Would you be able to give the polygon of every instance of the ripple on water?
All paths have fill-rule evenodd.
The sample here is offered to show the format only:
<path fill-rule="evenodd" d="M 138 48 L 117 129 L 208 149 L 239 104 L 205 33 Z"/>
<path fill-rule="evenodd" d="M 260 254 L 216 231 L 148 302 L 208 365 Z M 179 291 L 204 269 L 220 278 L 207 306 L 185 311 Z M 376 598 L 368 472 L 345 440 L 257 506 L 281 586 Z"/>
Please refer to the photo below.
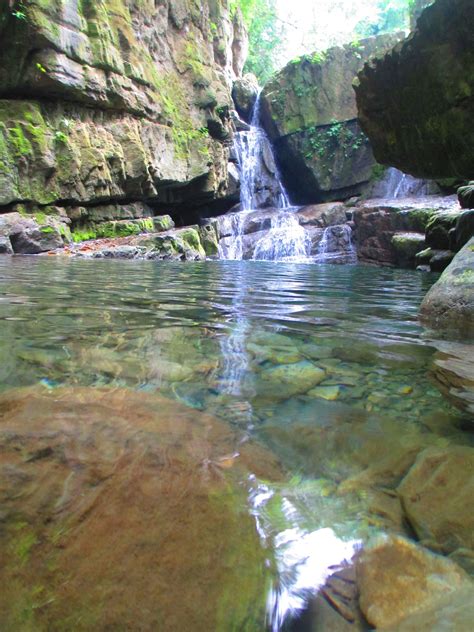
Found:
<path fill-rule="evenodd" d="M 0 260 L 0 375 L 2 394 L 0 405 L 0 466 L 7 482 L 0 490 L 6 502 L 0 546 L 8 562 L 2 571 L 7 587 L 0 611 L 0 622 L 13 630 L 22 616 L 38 629 L 117 629 L 140 620 L 144 629 L 166 623 L 166 630 L 233 629 L 230 624 L 245 620 L 248 630 L 261 630 L 266 616 L 276 630 L 289 612 L 299 609 L 330 573 L 330 567 L 351 556 L 354 546 L 378 529 L 404 533 L 404 518 L 394 489 L 422 448 L 469 442 L 469 436 L 459 430 L 464 413 L 456 411 L 429 380 L 438 343 L 425 339 L 417 321 L 418 304 L 434 279 L 430 275 L 360 266 L 321 266 L 255 262 L 208 262 L 192 264 L 69 260 L 17 257 Z"/>

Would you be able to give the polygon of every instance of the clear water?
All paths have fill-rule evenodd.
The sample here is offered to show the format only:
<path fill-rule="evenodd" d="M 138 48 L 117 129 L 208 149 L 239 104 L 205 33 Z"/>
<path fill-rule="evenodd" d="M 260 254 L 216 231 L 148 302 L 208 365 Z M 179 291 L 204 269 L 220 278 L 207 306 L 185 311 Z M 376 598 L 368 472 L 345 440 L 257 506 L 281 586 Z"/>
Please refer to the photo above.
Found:
<path fill-rule="evenodd" d="M 357 266 L 324 266 L 223 261 L 188 264 L 24 258 L 0 258 L 1 385 L 0 400 L 0 628 L 7 630 L 277 630 L 318 590 L 333 567 L 352 555 L 354 548 L 377 530 L 403 529 L 382 490 L 394 489 L 416 451 L 426 446 L 468 442 L 468 434 L 460 430 L 463 415 L 447 403 L 428 378 L 436 348 L 417 324 L 417 309 L 435 277 L 419 273 Z"/>

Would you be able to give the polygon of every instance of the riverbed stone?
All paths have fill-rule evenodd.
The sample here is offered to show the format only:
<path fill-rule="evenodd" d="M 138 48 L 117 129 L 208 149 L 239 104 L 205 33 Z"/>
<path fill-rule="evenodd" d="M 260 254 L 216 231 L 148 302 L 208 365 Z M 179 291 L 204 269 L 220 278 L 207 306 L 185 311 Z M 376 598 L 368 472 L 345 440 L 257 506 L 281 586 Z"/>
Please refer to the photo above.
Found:
<path fill-rule="evenodd" d="M 445 448 L 429 448 L 419 454 L 414 464 L 401 483 L 398 489 L 405 514 L 420 540 L 433 541 L 443 552 L 450 553 L 460 548 L 474 550 L 474 513 L 472 509 L 472 500 L 474 492 L 474 448 L 467 446 L 450 446 Z"/>
<path fill-rule="evenodd" d="M 305 360 L 299 362 L 290 364 L 283 364 L 263 370 L 258 376 L 257 393 L 260 398 L 281 399 L 286 399 L 298 394 L 302 394 L 307 392 L 323 381 L 326 376 L 326 372 L 309 361 Z"/>
<path fill-rule="evenodd" d="M 409 616 L 436 608 L 441 600 L 449 595 L 456 595 L 458 590 L 466 590 L 472 594 L 474 584 L 463 570 L 453 562 L 399 536 L 392 535 L 380 537 L 362 551 L 356 561 L 357 582 L 359 590 L 359 604 L 368 622 L 377 629 L 404 630 L 403 623 Z"/>
<path fill-rule="evenodd" d="M 225 630 L 230 619 L 237 628 L 257 632 L 263 625 L 269 576 L 263 551 L 253 518 L 246 512 L 247 489 L 236 481 L 247 479 L 249 473 L 277 482 L 283 477 L 275 457 L 256 444 L 244 443 L 234 455 L 238 437 L 225 423 L 159 395 L 120 388 L 58 388 L 37 386 L 3 392 L 0 398 L 0 497 L 2 505 L 1 576 L 0 610 L 4 629 L 18 630 L 24 627 L 24 604 L 37 603 L 38 594 L 49 599 L 41 609 L 32 608 L 28 616 L 32 630 L 53 629 L 59 620 L 67 622 L 66 627 L 73 630 L 134 628 L 159 629 L 164 621 L 170 630 Z M 183 607 L 176 608 L 177 593 L 183 600 Z M 196 574 L 200 581 L 189 581 Z"/>

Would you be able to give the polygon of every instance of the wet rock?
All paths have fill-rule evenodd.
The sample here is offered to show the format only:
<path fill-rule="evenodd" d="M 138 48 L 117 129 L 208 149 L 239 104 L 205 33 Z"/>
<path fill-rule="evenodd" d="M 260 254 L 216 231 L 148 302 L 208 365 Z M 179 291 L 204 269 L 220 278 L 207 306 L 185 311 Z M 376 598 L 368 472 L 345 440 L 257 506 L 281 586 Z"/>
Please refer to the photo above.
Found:
<path fill-rule="evenodd" d="M 77 206 L 117 205 L 128 200 L 167 202 L 191 219 L 196 207 L 227 196 L 228 139 L 232 128 L 228 114 L 231 104 L 230 88 L 234 79 L 240 74 L 247 38 L 240 11 L 231 13 L 228 6 L 205 1 L 199 9 L 185 10 L 181 0 L 157 4 L 105 0 L 99 4 L 71 2 L 62 11 L 56 1 L 39 5 L 31 0 L 23 0 L 21 12 L 12 11 L 11 3 L 3 3 L 0 12 L 2 35 L 0 57 L 0 206 L 19 200 L 30 200 L 41 205 L 66 201 Z M 109 219 L 120 220 L 120 213 Z"/>
<path fill-rule="evenodd" d="M 472 590 L 473 584 L 466 573 L 454 563 L 446 558 L 436 555 L 421 547 L 401 537 L 393 535 L 379 538 L 361 552 L 356 561 L 357 582 L 359 590 L 359 603 L 363 613 L 370 624 L 378 629 L 407 629 L 403 626 L 404 620 L 414 614 L 437 607 L 440 600 L 463 589 Z"/>
<path fill-rule="evenodd" d="M 432 632 L 436 630 L 467 632 L 471 631 L 474 614 L 474 591 L 470 586 L 457 590 L 447 596 L 440 596 L 431 609 L 417 612 L 406 618 L 398 625 L 383 628 L 385 632 Z"/>
<path fill-rule="evenodd" d="M 474 365 L 472 359 L 472 345 L 445 341 L 436 341 L 437 352 L 433 357 L 430 369 L 430 376 L 434 384 L 454 406 L 470 414 L 474 414 Z"/>
<path fill-rule="evenodd" d="M 425 238 L 423 234 L 412 232 L 406 232 L 402 233 L 395 233 L 392 237 L 391 244 L 395 252 L 397 266 L 412 268 L 415 266 L 416 254 L 422 250 L 425 244 Z"/>
<path fill-rule="evenodd" d="M 296 215 L 301 226 L 315 226 L 321 228 L 325 228 L 334 225 L 340 225 L 345 223 L 347 219 L 346 214 L 346 208 L 344 204 L 336 202 L 332 203 L 321 204 L 305 206 L 297 210 Z"/>
<path fill-rule="evenodd" d="M 474 22 L 471 0 L 438 0 L 423 12 L 418 20 L 416 30 L 406 39 L 397 45 L 382 58 L 369 62 L 359 74 L 355 87 L 361 126 L 370 139 L 375 156 L 380 163 L 393 166 L 417 177 L 436 178 L 462 177 L 471 178 L 474 172 L 472 111 L 474 98 L 474 78 L 472 55 L 472 34 Z"/>
<path fill-rule="evenodd" d="M 268 398 L 272 399 L 275 398 L 279 400 L 288 398 L 298 394 L 302 394 L 307 392 L 324 380 L 326 372 L 309 361 L 305 360 L 300 362 L 284 365 L 279 365 L 262 371 L 258 376 L 257 391 L 258 397 L 264 399 Z"/>
<path fill-rule="evenodd" d="M 455 255 L 455 253 L 449 250 L 439 251 L 433 252 L 433 256 L 431 257 L 429 263 L 431 272 L 443 272 L 449 265 L 452 261 Z"/>
<path fill-rule="evenodd" d="M 440 329 L 452 332 L 454 334 L 472 335 L 474 331 L 474 238 L 471 239 L 456 256 L 437 282 L 428 293 L 423 302 L 420 309 L 420 318 L 422 322 L 433 329 Z"/>
<path fill-rule="evenodd" d="M 258 445 L 247 443 L 238 446 L 238 436 L 219 420 L 160 396 L 123 389 L 62 388 L 50 389 L 37 387 L 3 392 L 0 401 L 0 496 L 4 513 L 2 522 L 0 619 L 2 628 L 21 630 L 24 604 L 36 603 L 40 595 L 42 608 L 32 608 L 28 616 L 33 630 L 54 629 L 58 621 L 67 621 L 67 627 L 75 630 L 132 628 L 159 629 L 165 619 L 168 630 L 194 630 L 225 629 L 229 620 L 243 630 L 252 621 L 251 630 L 263 629 L 268 571 L 254 521 L 242 507 L 246 507 L 247 491 L 238 481 L 247 481 L 249 472 L 271 480 L 281 480 L 281 471 L 275 459 Z M 176 595 L 183 599 L 183 607 L 176 608 Z"/>
<path fill-rule="evenodd" d="M 474 210 L 469 210 L 460 214 L 457 221 L 455 229 L 455 247 L 456 251 L 460 250 L 474 235 Z"/>
<path fill-rule="evenodd" d="M 232 92 L 232 97 L 238 113 L 246 122 L 250 122 L 253 110 L 258 94 L 260 88 L 259 87 L 257 78 L 252 73 L 246 73 L 243 77 L 236 80 L 233 85 Z"/>
<path fill-rule="evenodd" d="M 446 448 L 430 448 L 420 453 L 416 461 L 401 483 L 398 489 L 405 514 L 420 540 L 433 541 L 443 552 L 450 553 L 459 548 L 474 549 L 474 517 L 471 501 L 474 491 L 474 448 L 466 446 L 450 446 Z"/>
<path fill-rule="evenodd" d="M 471 181 L 465 186 L 459 188 L 457 193 L 458 195 L 459 202 L 462 208 L 469 209 L 474 209 L 474 181 Z"/>
<path fill-rule="evenodd" d="M 4 245 L 3 249 L 5 254 L 15 253 L 20 254 L 36 254 L 49 251 L 61 247 L 70 240 L 69 219 L 57 209 L 49 208 L 50 213 L 37 209 L 28 209 L 18 204 L 13 211 L 0 215 L 0 236 Z"/>
<path fill-rule="evenodd" d="M 310 204 L 316 201 L 342 200 L 359 194 L 370 180 L 375 163 L 370 146 L 358 123 L 352 83 L 357 73 L 368 59 L 384 52 L 393 46 L 399 39 L 396 35 L 382 35 L 357 42 L 357 46 L 348 45 L 302 56 L 296 61 L 291 62 L 266 84 L 262 93 L 262 115 L 264 126 L 274 144 L 277 159 L 282 171 L 284 182 L 292 200 L 297 204 Z"/>

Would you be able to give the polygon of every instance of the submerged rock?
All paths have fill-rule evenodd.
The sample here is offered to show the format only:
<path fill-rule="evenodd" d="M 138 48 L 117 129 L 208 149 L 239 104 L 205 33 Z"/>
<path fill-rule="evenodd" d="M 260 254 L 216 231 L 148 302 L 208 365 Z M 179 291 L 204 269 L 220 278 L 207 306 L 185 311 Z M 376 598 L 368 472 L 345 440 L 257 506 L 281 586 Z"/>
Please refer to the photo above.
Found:
<path fill-rule="evenodd" d="M 450 553 L 458 549 L 474 549 L 474 513 L 472 509 L 472 499 L 474 492 L 474 448 L 466 446 L 450 446 L 446 448 L 430 448 L 420 453 L 416 461 L 401 483 L 398 489 L 404 511 L 410 523 L 420 540 L 429 542 L 443 552 Z"/>
<path fill-rule="evenodd" d="M 361 552 L 356 563 L 357 579 L 360 607 L 369 623 L 377 629 L 386 630 L 406 630 L 419 628 L 405 627 L 405 623 L 413 615 L 438 608 L 444 598 L 457 600 L 461 590 L 463 595 L 474 596 L 474 584 L 463 570 L 454 563 L 398 536 L 391 536 L 380 538 Z M 429 628 L 425 626 L 419 629 L 452 629 L 467 630 L 467 628 Z"/>
<path fill-rule="evenodd" d="M 54 630 L 62 621 L 65 628 L 81 631 L 129 628 L 160 629 L 165 621 L 167 631 L 228 629 L 229 621 L 239 629 L 262 630 L 264 623 L 268 573 L 265 562 L 269 552 L 262 549 L 253 519 L 246 509 L 246 483 L 250 473 L 277 481 L 281 475 L 277 462 L 268 452 L 248 442 L 241 445 L 239 437 L 217 419 L 155 395 L 123 389 L 59 388 L 33 388 L 4 392 L 0 398 L 0 496 L 2 507 L 0 626 L 4 629 L 22 629 L 27 607 L 31 630 Z"/>
<path fill-rule="evenodd" d="M 325 379 L 326 372 L 309 361 L 306 360 L 294 363 L 278 365 L 262 371 L 257 378 L 257 397 L 264 399 L 287 399 L 295 395 L 306 393 Z"/>

